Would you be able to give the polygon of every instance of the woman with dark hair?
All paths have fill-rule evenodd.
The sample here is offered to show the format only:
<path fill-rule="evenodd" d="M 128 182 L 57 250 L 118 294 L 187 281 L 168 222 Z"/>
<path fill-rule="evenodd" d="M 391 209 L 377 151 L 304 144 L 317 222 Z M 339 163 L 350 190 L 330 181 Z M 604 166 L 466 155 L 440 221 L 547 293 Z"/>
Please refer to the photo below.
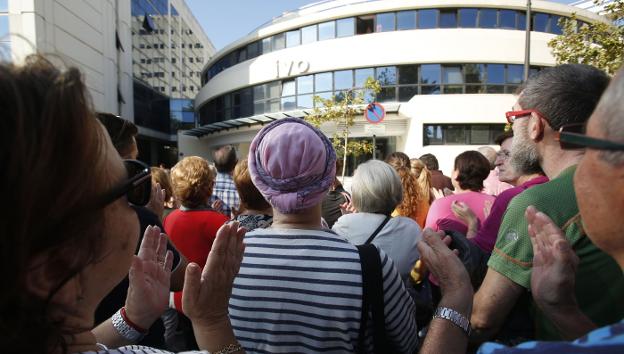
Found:
<path fill-rule="evenodd" d="M 428 212 L 430 202 L 429 191 L 422 190 L 417 178 L 411 171 L 411 165 L 409 157 L 405 153 L 399 152 L 393 152 L 386 158 L 386 162 L 394 168 L 400 177 L 403 190 L 403 197 L 401 203 L 396 208 L 391 216 L 402 216 L 409 217 L 418 223 L 421 228 L 424 227 L 426 217 Z"/>
<path fill-rule="evenodd" d="M 100 353 L 129 353 L 134 349 L 148 353 L 161 352 L 143 347 L 120 347 L 137 342 L 167 306 L 172 257 L 166 250 L 166 238 L 158 228 L 148 227 L 136 257 L 134 255 L 138 238 L 139 221 L 129 203 L 144 205 L 148 202 L 151 186 L 149 169 L 137 167 L 135 163 L 122 160 L 93 112 L 80 72 L 75 67 L 62 72 L 40 56 L 27 57 L 23 67 L 0 63 L 0 111 L 3 115 L 0 142 L 0 163 L 5 170 L 1 175 L 2 194 L 11 207 L 3 211 L 0 221 L 0 258 L 4 288 L 0 296 L 0 323 L 3 353 L 77 353 L 86 351 Z M 222 305 L 231 291 L 231 281 L 241 261 L 243 231 L 235 224 L 221 229 L 214 247 L 220 249 L 209 257 L 203 273 L 195 263 L 188 266 L 184 286 L 189 289 L 184 301 L 186 311 L 194 321 L 200 348 L 212 351 L 238 347 Z M 110 319 L 92 330 L 97 304 L 129 273 L 130 285 L 125 305 Z"/>
<path fill-rule="evenodd" d="M 491 205 L 496 198 L 481 192 L 483 189 L 483 182 L 489 174 L 490 170 L 490 166 L 489 162 L 482 154 L 477 151 L 465 151 L 456 157 L 454 164 L 454 169 L 452 175 L 452 182 L 455 189 L 454 194 L 441 198 L 437 199 L 432 203 L 428 213 L 425 226 L 437 230 L 444 230 L 457 231 L 463 234 L 467 233 L 467 225 L 453 214 L 452 207 L 453 203 L 462 202 L 469 206 L 475 212 L 480 223 L 484 221 L 486 217 L 484 208 Z"/>

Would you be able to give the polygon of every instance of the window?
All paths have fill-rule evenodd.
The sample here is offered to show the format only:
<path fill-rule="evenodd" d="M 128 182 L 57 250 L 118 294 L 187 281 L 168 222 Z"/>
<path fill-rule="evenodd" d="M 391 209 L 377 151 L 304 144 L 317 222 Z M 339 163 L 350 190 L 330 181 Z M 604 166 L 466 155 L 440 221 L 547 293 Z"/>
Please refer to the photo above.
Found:
<path fill-rule="evenodd" d="M 440 86 L 439 86 L 441 74 L 441 69 L 439 64 L 426 64 L 421 66 L 420 82 L 424 85 L 421 88 L 421 94 L 440 94 Z"/>
<path fill-rule="evenodd" d="M 375 19 L 374 15 L 369 15 L 365 16 L 358 16 L 356 22 L 356 33 L 359 34 L 365 34 L 372 33 L 376 30 L 375 29 L 374 25 Z"/>
<path fill-rule="evenodd" d="M 532 29 L 533 31 L 544 32 L 548 32 L 549 28 L 549 24 L 550 16 L 547 14 L 541 13 L 537 13 L 533 15 L 533 24 Z"/>
<path fill-rule="evenodd" d="M 297 96 L 297 108 L 300 109 L 304 109 L 313 108 L 313 95 L 309 94 L 307 95 L 301 95 Z"/>
<path fill-rule="evenodd" d="M 381 102 L 392 102 L 396 101 L 396 87 L 382 87 L 381 91 L 376 95 L 376 101 Z"/>
<path fill-rule="evenodd" d="M 353 88 L 353 74 L 352 70 L 345 70 L 341 71 L 336 71 L 334 74 L 334 88 L 336 91 L 341 90 L 347 90 Z"/>
<path fill-rule="evenodd" d="M 481 84 L 485 82 L 485 70 L 483 64 L 464 64 L 465 78 L 465 82 L 468 83 Z"/>
<path fill-rule="evenodd" d="M 377 22 L 375 31 L 378 32 L 394 31 L 395 29 L 395 14 L 393 13 L 381 13 L 383 14 L 379 14 L 375 17 Z"/>
<path fill-rule="evenodd" d="M 308 75 L 306 76 L 301 76 L 296 79 L 297 85 L 297 92 L 300 94 L 304 94 L 311 93 L 315 90 L 313 90 L 314 80 L 314 76 L 312 75 Z"/>
<path fill-rule="evenodd" d="M 472 28 L 476 27 L 477 23 L 477 19 L 478 11 L 477 9 L 469 8 L 461 8 L 463 9 L 459 9 L 459 27 L 468 28 Z"/>
<path fill-rule="evenodd" d="M 295 94 L 295 88 L 296 90 L 295 80 L 288 80 L 282 82 L 282 88 L 281 97 L 290 96 L 296 95 Z"/>
<path fill-rule="evenodd" d="M 418 10 L 418 28 L 425 29 L 431 28 L 435 28 L 437 25 L 438 9 L 429 9 L 425 10 Z"/>
<path fill-rule="evenodd" d="M 500 10 L 499 14 L 500 16 L 500 22 L 499 27 L 505 29 L 515 29 L 516 27 L 516 11 L 512 10 Z"/>
<path fill-rule="evenodd" d="M 272 51 L 271 41 L 272 43 L 272 39 L 273 38 L 270 37 L 262 39 L 262 45 L 261 47 L 262 51 L 260 51 L 264 54 L 269 53 Z"/>
<path fill-rule="evenodd" d="M 453 28 L 457 27 L 457 10 L 455 9 L 441 9 L 440 12 L 439 27 L 442 28 Z"/>
<path fill-rule="evenodd" d="M 286 46 L 289 47 L 294 47 L 300 45 L 301 43 L 300 33 L 298 29 L 294 31 L 290 31 L 286 33 Z"/>
<path fill-rule="evenodd" d="M 330 91 L 332 90 L 332 74 L 330 71 L 329 73 L 325 73 L 315 74 L 315 92 Z"/>
<path fill-rule="evenodd" d="M 556 34 L 559 35 L 563 33 L 563 29 L 562 28 L 560 24 L 559 26 L 559 21 L 560 21 L 562 17 L 557 15 L 551 15 L 550 28 L 550 33 Z"/>
<path fill-rule="evenodd" d="M 190 63 L 193 63 L 194 62 L 194 58 L 193 57 L 189 57 L 188 59 Z"/>
<path fill-rule="evenodd" d="M 521 84 L 523 80 L 523 77 L 524 69 L 523 65 L 516 65 L 510 64 L 508 65 L 507 66 L 507 77 L 506 82 L 510 84 Z"/>
<path fill-rule="evenodd" d="M 380 67 L 376 69 L 376 79 L 382 86 L 393 85 L 397 84 L 396 70 L 396 66 L 389 66 L 387 67 Z"/>
<path fill-rule="evenodd" d="M 247 55 L 249 59 L 255 58 L 256 57 L 260 54 L 259 50 L 259 46 L 260 42 L 256 41 L 247 45 Z"/>
<path fill-rule="evenodd" d="M 521 11 L 517 11 L 516 13 L 517 21 L 517 25 L 516 29 L 521 30 L 526 30 L 526 16 L 525 12 Z"/>
<path fill-rule="evenodd" d="M 397 30 L 404 30 L 415 29 L 416 27 L 416 11 L 399 11 L 401 12 L 397 12 Z"/>
<path fill-rule="evenodd" d="M 313 26 L 308 26 L 301 29 L 301 42 L 302 44 L 306 44 L 311 43 L 317 41 L 317 26 L 315 25 L 311 25 Z"/>
<path fill-rule="evenodd" d="M 267 91 L 268 95 L 267 98 L 275 98 L 280 97 L 281 83 L 282 82 L 276 81 L 267 84 Z"/>
<path fill-rule="evenodd" d="M 318 39 L 321 40 L 331 39 L 335 38 L 335 21 L 328 21 L 330 22 L 326 22 L 318 24 Z"/>
<path fill-rule="evenodd" d="M 504 65 L 502 64 L 488 64 L 487 67 L 487 83 L 490 84 L 501 84 L 505 83 L 504 72 Z"/>
<path fill-rule="evenodd" d="M 354 18 L 347 18 L 345 19 L 341 19 L 336 21 L 336 26 L 337 36 L 338 38 L 352 36 L 354 35 L 355 27 L 355 23 Z"/>
<path fill-rule="evenodd" d="M 404 84 L 418 84 L 418 65 L 403 65 L 398 67 L 399 84 L 403 85 Z"/>
<path fill-rule="evenodd" d="M 416 86 L 407 86 L 403 87 L 399 87 L 399 101 L 401 102 L 405 102 L 409 101 L 412 97 L 418 94 L 418 87 Z"/>
<path fill-rule="evenodd" d="M 450 94 L 455 93 L 463 93 L 463 76 L 461 68 L 461 65 L 443 65 L 442 67 L 443 71 L 442 80 L 444 84 L 444 93 Z"/>
<path fill-rule="evenodd" d="M 266 98 L 265 94 L 265 90 L 267 89 L 266 85 L 258 85 L 253 87 L 253 94 L 254 100 L 261 100 Z"/>
<path fill-rule="evenodd" d="M 364 87 L 364 85 L 366 81 L 369 77 L 373 78 L 375 77 L 374 70 L 373 68 L 368 68 L 364 69 L 356 69 L 355 72 L 355 87 Z"/>
<path fill-rule="evenodd" d="M 284 49 L 285 47 L 285 41 L 286 41 L 284 33 L 280 33 L 273 36 L 272 44 L 272 48 L 275 52 L 275 50 Z"/>
<path fill-rule="evenodd" d="M 497 10 L 495 9 L 481 9 L 479 15 L 479 27 L 482 28 L 496 28 L 497 24 Z"/>

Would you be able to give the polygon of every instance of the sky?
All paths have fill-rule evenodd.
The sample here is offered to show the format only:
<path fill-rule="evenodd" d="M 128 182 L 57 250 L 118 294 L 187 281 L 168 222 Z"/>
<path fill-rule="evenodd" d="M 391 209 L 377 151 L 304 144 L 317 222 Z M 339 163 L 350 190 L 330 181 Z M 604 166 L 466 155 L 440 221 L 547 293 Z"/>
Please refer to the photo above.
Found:
<path fill-rule="evenodd" d="M 187 4 L 211 41 L 217 50 L 221 49 L 227 45 L 246 35 L 261 25 L 285 12 L 296 9 L 304 5 L 316 2 L 318 0 L 186 0 Z M 576 0 L 551 0 L 560 3 L 570 3 Z"/>

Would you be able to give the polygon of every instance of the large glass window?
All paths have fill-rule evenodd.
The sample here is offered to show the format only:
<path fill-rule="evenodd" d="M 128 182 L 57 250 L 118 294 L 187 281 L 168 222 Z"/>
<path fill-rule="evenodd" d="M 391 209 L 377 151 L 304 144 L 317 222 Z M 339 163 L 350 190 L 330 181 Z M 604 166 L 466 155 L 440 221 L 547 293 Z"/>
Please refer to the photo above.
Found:
<path fill-rule="evenodd" d="M 314 76 L 312 75 L 309 75 L 305 76 L 301 76 L 296 79 L 297 83 L 297 92 L 300 94 L 312 93 L 314 90 L 313 91 L 314 80 Z"/>
<path fill-rule="evenodd" d="M 358 16 L 356 19 L 356 33 L 359 34 L 365 34 L 372 33 L 375 31 L 374 24 L 375 20 L 375 16 L 373 15 L 369 15 L 365 16 Z"/>
<path fill-rule="evenodd" d="M 463 77 L 461 65 L 443 65 L 442 67 L 443 71 L 442 80 L 444 84 L 444 93 L 463 93 Z"/>
<path fill-rule="evenodd" d="M 288 97 L 283 97 L 281 100 L 281 109 L 285 111 L 295 110 L 297 107 L 296 101 L 296 97 L 295 96 L 292 96 Z"/>
<path fill-rule="evenodd" d="M 481 84 L 485 82 L 485 72 L 483 64 L 464 64 L 465 76 L 465 82 L 470 83 Z"/>
<path fill-rule="evenodd" d="M 556 34 L 559 35 L 563 33 L 563 29 L 559 22 L 562 17 L 557 15 L 551 15 L 550 28 L 550 33 Z"/>
<path fill-rule="evenodd" d="M 490 84 L 504 84 L 505 82 L 504 65 L 502 64 L 488 64 L 487 67 L 487 83 Z"/>
<path fill-rule="evenodd" d="M 315 92 L 330 91 L 332 91 L 332 74 L 330 71 L 329 73 L 325 73 L 315 74 Z"/>
<path fill-rule="evenodd" d="M 397 12 L 397 30 L 404 30 L 415 29 L 416 27 L 416 11 L 399 11 L 401 12 Z"/>
<path fill-rule="evenodd" d="M 7 36 L 9 33 L 9 17 L 5 15 L 0 15 L 0 39 L 5 39 L 1 37 L 3 37 Z"/>
<path fill-rule="evenodd" d="M 260 49 L 260 42 L 252 42 L 254 43 L 250 43 L 247 47 L 247 54 L 250 59 L 253 58 L 254 58 L 261 54 Z"/>
<path fill-rule="evenodd" d="M 302 109 L 313 108 L 313 97 L 312 93 L 307 95 L 301 95 L 297 96 L 297 108 Z"/>
<path fill-rule="evenodd" d="M 373 78 L 375 77 L 374 70 L 373 68 L 367 68 L 363 69 L 356 69 L 355 72 L 355 87 L 364 87 L 364 85 L 366 81 L 369 77 Z"/>
<path fill-rule="evenodd" d="M 464 125 L 447 125 L 444 132 L 445 138 L 445 143 L 450 145 L 453 144 L 467 144 L 466 134 L 466 130 Z"/>
<path fill-rule="evenodd" d="M 339 71 L 334 72 L 334 88 L 336 91 L 341 90 L 345 90 L 353 88 L 353 74 L 352 70 L 345 70 Z"/>
<path fill-rule="evenodd" d="M 477 23 L 477 19 L 478 11 L 477 9 L 469 8 L 461 8 L 463 9 L 459 9 L 459 26 L 465 28 L 472 28 L 476 27 Z"/>
<path fill-rule="evenodd" d="M 296 91 L 295 90 L 296 86 L 295 84 L 295 80 L 286 80 L 282 82 L 282 88 L 281 97 L 295 95 Z"/>
<path fill-rule="evenodd" d="M 499 27 L 505 29 L 515 29 L 516 27 L 516 11 L 512 10 L 500 10 L 499 14 L 499 18 L 500 22 Z"/>
<path fill-rule="evenodd" d="M 380 32 L 393 31 L 395 30 L 395 14 L 393 13 L 381 13 L 383 14 L 378 14 L 376 17 L 376 32 Z"/>
<path fill-rule="evenodd" d="M 533 16 L 533 26 L 532 30 L 535 31 L 544 32 L 548 32 L 549 26 L 549 16 L 548 14 L 540 13 L 535 13 Z"/>
<path fill-rule="evenodd" d="M 273 38 L 270 37 L 262 39 L 262 52 L 263 54 L 270 53 L 272 50 L 271 41 L 272 43 L 272 39 Z"/>
<path fill-rule="evenodd" d="M 313 26 L 308 26 L 301 29 L 301 42 L 302 44 L 306 44 L 311 43 L 317 41 L 317 26 L 315 25 L 311 25 Z"/>
<path fill-rule="evenodd" d="M 293 47 L 297 46 L 301 44 L 300 31 L 298 30 L 294 30 L 296 31 L 290 31 L 286 33 L 286 46 L 289 47 Z"/>
<path fill-rule="evenodd" d="M 326 22 L 318 24 L 318 39 L 320 40 L 324 40 L 331 39 L 335 38 L 335 21 L 328 21 L 330 22 Z"/>
<path fill-rule="evenodd" d="M 394 66 L 390 66 L 386 67 L 381 67 L 376 69 L 376 79 L 382 86 L 393 85 L 397 83 L 396 71 L 396 67 Z"/>
<path fill-rule="evenodd" d="M 404 84 L 418 84 L 418 65 L 403 65 L 398 67 L 399 84 L 403 85 Z"/>
<path fill-rule="evenodd" d="M 479 27 L 482 28 L 496 28 L 497 24 L 497 10 L 495 9 L 480 9 L 479 18 Z"/>
<path fill-rule="evenodd" d="M 512 84 L 521 84 L 523 80 L 524 67 L 521 65 L 510 64 L 508 65 L 507 66 L 507 77 L 506 82 Z"/>
<path fill-rule="evenodd" d="M 427 9 L 423 10 L 418 10 L 418 28 L 425 29 L 431 28 L 435 28 L 437 25 L 438 9 Z"/>
<path fill-rule="evenodd" d="M 457 9 L 441 9 L 440 12 L 439 27 L 442 28 L 453 28 L 457 27 Z"/>
<path fill-rule="evenodd" d="M 267 97 L 265 93 L 266 89 L 267 91 L 267 86 L 265 85 L 257 85 L 253 87 L 253 94 L 254 100 L 261 100 L 266 98 Z"/>
<path fill-rule="evenodd" d="M 273 36 L 272 47 L 273 50 L 285 49 L 286 40 L 285 35 L 284 33 L 280 33 Z"/>
<path fill-rule="evenodd" d="M 441 69 L 439 64 L 425 64 L 421 66 L 421 76 L 420 84 L 435 84 L 440 83 Z"/>
<path fill-rule="evenodd" d="M 267 92 L 268 94 L 267 98 L 276 98 L 280 97 L 281 85 L 282 84 L 278 81 L 274 81 L 267 84 Z"/>
<path fill-rule="evenodd" d="M 396 101 L 396 87 L 382 87 L 381 91 L 376 95 L 376 101 L 381 102 L 392 102 Z"/>
<path fill-rule="evenodd" d="M 336 26 L 337 36 L 338 38 L 343 37 L 353 36 L 354 35 L 355 27 L 355 23 L 354 18 L 348 18 L 344 19 L 341 19 L 336 21 Z"/>
<path fill-rule="evenodd" d="M 516 14 L 517 18 L 517 27 L 515 27 L 519 30 L 526 30 L 526 16 L 525 12 L 519 11 L 518 10 Z"/>
<path fill-rule="evenodd" d="M 418 87 L 416 86 L 403 86 L 399 87 L 399 101 L 401 102 L 405 102 L 409 101 L 412 97 L 418 94 Z"/>

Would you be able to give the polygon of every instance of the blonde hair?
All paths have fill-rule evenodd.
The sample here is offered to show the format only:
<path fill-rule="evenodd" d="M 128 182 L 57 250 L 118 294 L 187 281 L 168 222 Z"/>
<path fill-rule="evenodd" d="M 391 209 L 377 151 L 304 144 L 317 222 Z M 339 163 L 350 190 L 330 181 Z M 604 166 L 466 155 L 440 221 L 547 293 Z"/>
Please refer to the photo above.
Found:
<path fill-rule="evenodd" d="M 394 168 L 400 177 L 403 190 L 403 196 L 402 201 L 396 208 L 396 210 L 400 216 L 404 216 L 411 217 L 415 215 L 417 211 L 419 202 L 425 199 L 420 189 L 416 177 L 411 172 L 409 162 L 409 158 L 405 154 L 396 152 L 390 155 L 385 161 Z"/>
<path fill-rule="evenodd" d="M 419 159 L 415 158 L 410 160 L 411 171 L 417 179 L 417 183 L 420 190 L 421 201 L 426 199 L 427 201 L 431 199 L 431 187 L 432 189 L 431 180 L 431 174 L 430 170 L 426 167 L 425 163 Z"/>
<path fill-rule="evenodd" d="M 173 193 L 176 199 L 185 207 L 194 208 L 202 206 L 206 204 L 212 192 L 215 177 L 215 173 L 206 160 L 197 156 L 191 156 L 185 158 L 177 163 L 171 170 L 171 178 Z"/>
<path fill-rule="evenodd" d="M 171 184 L 171 180 L 169 175 L 165 169 L 158 167 L 152 167 L 150 168 L 152 183 L 154 184 L 159 183 L 161 188 L 165 190 L 165 202 L 170 201 L 173 196 L 173 192 Z"/>
<path fill-rule="evenodd" d="M 236 165 L 234 169 L 232 178 L 239 195 L 242 208 L 248 210 L 256 210 L 260 211 L 271 207 L 269 203 L 264 198 L 253 183 L 248 169 L 248 163 L 247 159 L 241 159 Z"/>

